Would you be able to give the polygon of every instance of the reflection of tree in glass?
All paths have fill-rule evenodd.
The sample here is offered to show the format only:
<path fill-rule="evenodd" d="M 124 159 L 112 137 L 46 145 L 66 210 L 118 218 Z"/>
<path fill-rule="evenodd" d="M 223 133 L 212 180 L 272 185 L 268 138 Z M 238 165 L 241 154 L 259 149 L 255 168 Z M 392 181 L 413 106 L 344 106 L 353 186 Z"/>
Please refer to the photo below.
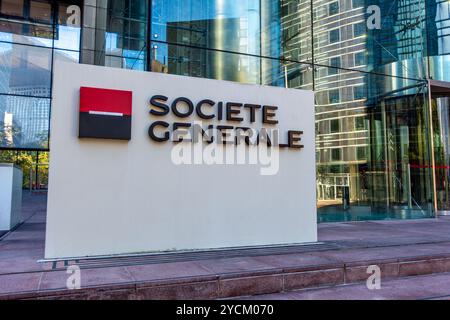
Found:
<path fill-rule="evenodd" d="M 10 125 L 4 123 L 6 122 L 0 121 L 0 146 L 5 147 L 13 147 L 16 145 L 15 141 L 20 135 L 21 129 L 20 131 L 20 126 Z"/>

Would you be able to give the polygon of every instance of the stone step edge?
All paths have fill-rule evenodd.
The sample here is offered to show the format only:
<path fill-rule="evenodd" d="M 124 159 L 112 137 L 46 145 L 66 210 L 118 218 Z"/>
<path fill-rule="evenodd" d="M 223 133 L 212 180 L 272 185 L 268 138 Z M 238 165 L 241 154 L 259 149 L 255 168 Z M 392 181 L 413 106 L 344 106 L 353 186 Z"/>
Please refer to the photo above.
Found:
<path fill-rule="evenodd" d="M 436 256 L 412 257 L 393 259 L 376 260 L 336 264 L 266 270 L 225 274 L 214 276 L 200 276 L 128 283 L 112 284 L 82 288 L 78 290 L 71 290 L 63 289 L 0 294 L 0 300 L 17 299 L 189 299 L 219 299 L 275 293 L 323 287 L 328 287 L 356 283 L 366 281 L 371 274 L 367 272 L 369 266 L 375 265 L 380 268 L 382 280 L 393 279 L 412 276 L 450 272 L 450 255 L 438 255 Z"/>

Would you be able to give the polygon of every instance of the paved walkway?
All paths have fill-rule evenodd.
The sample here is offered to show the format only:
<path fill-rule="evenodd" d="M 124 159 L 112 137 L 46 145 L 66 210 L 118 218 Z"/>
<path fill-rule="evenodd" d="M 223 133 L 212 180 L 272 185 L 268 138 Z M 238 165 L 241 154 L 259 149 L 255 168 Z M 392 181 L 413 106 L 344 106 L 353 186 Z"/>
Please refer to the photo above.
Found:
<path fill-rule="evenodd" d="M 382 271 L 392 277 L 439 272 L 442 274 L 386 280 L 382 291 L 370 292 L 361 283 L 328 288 L 298 291 L 258 297 L 265 298 L 297 299 L 342 298 L 430 298 L 450 295 L 450 275 L 442 273 L 450 270 L 450 218 L 420 220 L 332 223 L 319 225 L 319 240 L 326 244 L 315 249 L 280 252 L 270 251 L 258 254 L 233 256 L 189 256 L 170 262 L 170 257 L 165 257 L 166 261 L 148 260 L 122 261 L 118 264 L 111 260 L 106 263 L 86 263 L 82 269 L 82 288 L 97 288 L 114 285 L 114 292 L 118 292 L 117 285 L 123 284 L 124 290 L 133 284 L 132 290 L 137 294 L 140 283 L 164 284 L 170 282 L 170 297 L 181 298 L 190 298 L 192 293 L 201 298 L 212 298 L 231 297 L 242 293 L 275 292 L 314 285 L 318 277 L 331 285 L 364 280 L 366 263 L 380 262 L 383 266 Z M 68 275 L 62 265 L 53 271 L 50 264 L 38 264 L 36 260 L 44 258 L 46 196 L 25 194 L 23 210 L 25 221 L 19 228 L 0 239 L 0 298 L 28 293 L 58 292 L 65 289 Z M 192 283 L 202 281 L 201 289 L 195 288 L 194 293 L 185 288 L 182 293 L 172 291 L 175 283 L 186 283 L 187 279 Z M 152 291 L 135 298 L 157 298 L 161 291 Z M 134 298 L 128 293 L 114 297 Z M 419 261 L 412 269 L 410 261 Z M 285 287 L 289 280 L 293 287 Z M 91 298 L 100 297 L 82 293 Z M 313 277 L 314 272 L 323 272 Z M 238 277 L 246 281 L 237 282 Z M 309 269 L 308 278 L 304 275 Z M 431 264 L 427 259 L 433 259 Z"/>

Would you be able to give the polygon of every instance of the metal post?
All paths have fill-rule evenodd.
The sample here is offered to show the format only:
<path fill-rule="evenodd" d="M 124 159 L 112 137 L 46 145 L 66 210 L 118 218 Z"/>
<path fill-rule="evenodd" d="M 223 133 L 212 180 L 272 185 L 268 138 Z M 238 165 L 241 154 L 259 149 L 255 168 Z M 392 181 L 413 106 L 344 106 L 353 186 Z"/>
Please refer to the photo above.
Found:
<path fill-rule="evenodd" d="M 386 120 L 387 122 L 386 111 L 386 107 L 384 102 L 382 102 L 382 120 L 384 135 L 384 146 L 385 174 L 385 178 L 386 206 L 386 210 L 388 210 L 390 205 L 390 201 L 389 196 L 390 198 L 389 187 L 389 164 L 388 157 L 389 147 L 388 149 L 387 125 Z"/>
<path fill-rule="evenodd" d="M 432 106 L 432 102 L 431 83 L 429 78 L 428 81 L 428 100 L 429 109 L 428 107 L 429 119 L 429 128 L 430 138 L 431 166 L 432 178 L 433 200 L 435 218 L 437 218 L 437 214 L 438 210 L 437 205 L 436 179 L 435 165 L 434 134 L 433 123 Z"/>
<path fill-rule="evenodd" d="M 32 188 L 33 176 L 33 168 L 31 165 L 29 172 L 29 189 L 30 193 L 32 192 Z"/>
<path fill-rule="evenodd" d="M 39 151 L 36 151 L 36 157 L 35 172 L 35 176 L 36 190 L 40 189 L 38 187 L 38 181 L 39 175 L 38 171 L 39 161 Z"/>
<path fill-rule="evenodd" d="M 311 55 L 312 75 L 312 90 L 315 91 L 315 86 L 316 88 L 315 81 L 315 59 L 314 44 L 315 46 L 314 39 L 314 8 L 314 0 L 310 0 L 310 26 L 311 46 Z"/>
<path fill-rule="evenodd" d="M 284 64 L 284 68 L 285 82 L 285 88 L 286 88 L 290 87 L 288 85 L 288 69 L 286 64 Z"/>
<path fill-rule="evenodd" d="M 151 53 L 152 31 L 152 24 L 151 26 L 152 20 L 152 0 L 148 0 L 150 1 L 147 1 L 147 12 L 148 16 L 146 22 L 147 20 L 147 30 L 146 49 L 146 53 L 147 71 L 152 71 L 151 65 L 152 61 Z"/>
<path fill-rule="evenodd" d="M 411 172 L 410 163 L 407 164 L 407 168 L 408 186 L 408 208 L 411 209 L 412 209 L 412 198 L 411 181 Z"/>

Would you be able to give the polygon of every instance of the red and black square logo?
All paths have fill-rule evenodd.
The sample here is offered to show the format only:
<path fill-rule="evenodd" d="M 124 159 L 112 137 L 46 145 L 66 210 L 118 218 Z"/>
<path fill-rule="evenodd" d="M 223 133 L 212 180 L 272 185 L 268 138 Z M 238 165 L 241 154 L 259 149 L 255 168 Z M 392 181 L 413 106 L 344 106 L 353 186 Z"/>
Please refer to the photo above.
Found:
<path fill-rule="evenodd" d="M 131 125 L 132 103 L 132 91 L 127 91 L 106 89 L 86 87 L 80 87 L 80 94 L 79 131 L 79 138 L 99 138 L 106 139 L 131 140 Z"/>

